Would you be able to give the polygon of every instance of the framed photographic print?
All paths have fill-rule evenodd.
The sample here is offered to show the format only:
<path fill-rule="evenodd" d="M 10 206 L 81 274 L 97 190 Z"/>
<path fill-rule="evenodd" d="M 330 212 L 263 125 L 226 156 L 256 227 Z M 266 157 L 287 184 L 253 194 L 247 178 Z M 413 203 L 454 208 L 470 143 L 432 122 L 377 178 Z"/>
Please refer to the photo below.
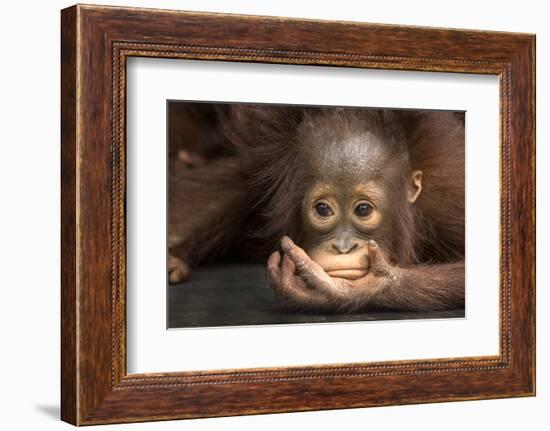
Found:
<path fill-rule="evenodd" d="M 535 39 L 534 35 L 81 5 L 62 10 L 62 420 L 80 425 L 526 396 L 535 395 Z"/>

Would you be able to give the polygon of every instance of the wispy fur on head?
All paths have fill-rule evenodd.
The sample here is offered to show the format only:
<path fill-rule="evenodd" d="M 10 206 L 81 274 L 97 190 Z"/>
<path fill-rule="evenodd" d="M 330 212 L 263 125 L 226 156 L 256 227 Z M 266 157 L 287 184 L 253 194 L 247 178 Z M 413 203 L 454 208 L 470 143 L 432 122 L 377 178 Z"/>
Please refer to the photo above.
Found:
<path fill-rule="evenodd" d="M 330 179 L 341 181 L 348 178 L 364 180 L 375 177 L 382 172 L 386 172 L 388 164 L 408 163 L 408 155 L 404 133 L 390 111 L 384 110 L 376 110 L 341 108 L 326 108 L 316 111 L 306 110 L 302 121 L 298 129 L 297 140 L 303 159 L 303 163 L 316 178 L 328 177 Z"/>
<path fill-rule="evenodd" d="M 261 237 L 268 241 L 273 238 L 275 241 L 283 235 L 297 235 L 296 222 L 299 216 L 300 202 L 305 191 L 304 171 L 298 164 L 298 148 L 295 144 L 298 128 L 304 113 L 300 108 L 278 106 L 244 105 L 231 105 L 221 114 L 223 131 L 237 149 L 247 172 L 252 205 L 268 223 L 264 223 L 254 232 L 254 236 Z"/>

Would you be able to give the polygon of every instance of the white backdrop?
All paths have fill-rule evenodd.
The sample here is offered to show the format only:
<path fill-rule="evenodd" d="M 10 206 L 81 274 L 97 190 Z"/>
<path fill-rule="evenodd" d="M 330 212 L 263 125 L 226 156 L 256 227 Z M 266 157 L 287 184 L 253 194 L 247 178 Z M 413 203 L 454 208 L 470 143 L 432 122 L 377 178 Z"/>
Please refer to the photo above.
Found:
<path fill-rule="evenodd" d="M 0 16 L 3 54 L 0 84 L 2 126 L 0 130 L 0 189 L 3 200 L 0 215 L 0 279 L 3 293 L 0 309 L 2 343 L 0 392 L 3 404 L 0 426 L 6 429 L 71 429 L 57 420 L 59 405 L 59 86 L 59 9 L 71 4 L 65 1 L 5 2 Z M 547 146 L 550 130 L 547 121 L 539 121 L 537 126 L 539 167 L 538 178 L 538 307 L 538 397 L 530 398 L 287 414 L 99 427 L 99 429 L 198 430 L 313 428 L 320 430 L 348 427 L 421 430 L 465 430 L 489 426 L 498 430 L 544 429 L 550 421 L 549 331 L 550 320 L 545 312 L 550 306 L 550 299 L 544 288 L 550 281 L 550 273 L 544 265 L 550 258 L 550 231 L 543 221 L 550 218 L 550 171 L 543 172 L 541 165 L 550 165 L 550 151 Z M 464 0 L 460 2 L 414 1 L 359 2 L 354 0 L 341 0 L 337 2 L 318 2 L 291 0 L 242 1 L 236 0 L 156 1 L 152 0 L 112 1 L 104 0 L 100 3 L 181 9 L 363 21 L 387 23 L 531 32 L 537 32 L 537 111 L 539 119 L 550 118 L 550 71 L 548 59 L 550 32 L 544 2 L 531 0 L 521 2 Z"/>
<path fill-rule="evenodd" d="M 499 347 L 499 167 L 499 77 L 487 75 L 368 70 L 345 68 L 233 63 L 167 59 L 133 58 L 128 61 L 127 90 L 127 173 L 128 177 L 127 210 L 127 292 L 128 306 L 127 329 L 128 372 L 132 373 L 339 363 L 497 355 Z M 390 107 L 466 111 L 466 318 L 404 321 L 282 325 L 166 330 L 166 178 L 166 101 L 171 99 L 348 106 Z"/>

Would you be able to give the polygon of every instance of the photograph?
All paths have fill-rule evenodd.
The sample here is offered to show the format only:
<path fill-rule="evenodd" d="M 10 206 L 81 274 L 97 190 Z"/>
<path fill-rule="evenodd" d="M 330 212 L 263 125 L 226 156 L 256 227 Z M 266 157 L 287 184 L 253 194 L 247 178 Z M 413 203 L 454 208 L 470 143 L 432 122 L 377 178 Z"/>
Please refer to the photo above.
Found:
<path fill-rule="evenodd" d="M 528 25 L 518 32 L 489 29 L 474 20 L 455 28 L 440 17 L 422 25 L 394 18 L 379 25 L 371 15 L 323 20 L 288 16 L 78 4 L 61 10 L 61 35 L 55 39 L 60 61 L 60 151 L 56 153 L 60 176 L 59 243 L 60 293 L 52 310 L 60 310 L 60 343 L 53 342 L 60 357 L 60 418 L 75 426 L 406 405 L 535 396 L 536 390 L 535 163 L 536 37 Z M 27 213 L 37 218 L 36 176 L 28 175 L 34 187 L 20 198 L 33 204 Z M 43 161 L 27 155 L 25 162 Z"/>
<path fill-rule="evenodd" d="M 94 431 L 340 431 L 358 429 L 422 431 L 472 431 L 486 425 L 498 431 L 550 429 L 550 274 L 550 187 L 550 130 L 550 52 L 549 5 L 533 0 L 514 2 L 467 0 L 447 5 L 435 0 L 378 2 L 270 0 L 107 0 L 99 4 L 33 0 L 2 3 L 2 126 L 0 132 L 2 306 L 2 430 L 65 431 L 85 426 Z"/>
<path fill-rule="evenodd" d="M 408 319 L 459 318 L 465 317 L 465 112 L 461 111 L 241 103 L 227 103 L 167 100 L 168 164 L 167 300 L 168 328 L 202 327 Z"/>

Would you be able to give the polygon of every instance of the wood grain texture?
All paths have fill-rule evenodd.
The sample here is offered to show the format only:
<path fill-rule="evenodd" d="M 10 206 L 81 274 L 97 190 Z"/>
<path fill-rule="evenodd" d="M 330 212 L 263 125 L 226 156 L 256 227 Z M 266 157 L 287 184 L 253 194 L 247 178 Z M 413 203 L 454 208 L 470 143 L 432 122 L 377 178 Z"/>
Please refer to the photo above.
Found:
<path fill-rule="evenodd" d="M 61 325 L 61 417 L 65 420 L 72 423 L 77 422 L 78 398 L 76 377 L 78 373 L 77 354 L 77 320 L 76 243 L 76 128 L 76 65 L 77 61 L 76 42 L 77 29 L 76 24 L 76 9 L 72 8 L 62 14 L 61 27 L 61 139 L 61 247 L 62 262 L 61 271 L 61 312 L 62 316 Z"/>
<path fill-rule="evenodd" d="M 534 83 L 535 39 L 533 35 L 229 15 L 79 5 L 62 11 L 62 419 L 76 425 L 324 409 L 533 395 L 535 390 L 535 202 Z M 136 56 L 235 61 L 494 74 L 500 76 L 501 132 L 501 349 L 498 357 L 443 358 L 430 360 L 299 367 L 126 375 L 125 337 L 125 150 L 126 58 Z"/>

